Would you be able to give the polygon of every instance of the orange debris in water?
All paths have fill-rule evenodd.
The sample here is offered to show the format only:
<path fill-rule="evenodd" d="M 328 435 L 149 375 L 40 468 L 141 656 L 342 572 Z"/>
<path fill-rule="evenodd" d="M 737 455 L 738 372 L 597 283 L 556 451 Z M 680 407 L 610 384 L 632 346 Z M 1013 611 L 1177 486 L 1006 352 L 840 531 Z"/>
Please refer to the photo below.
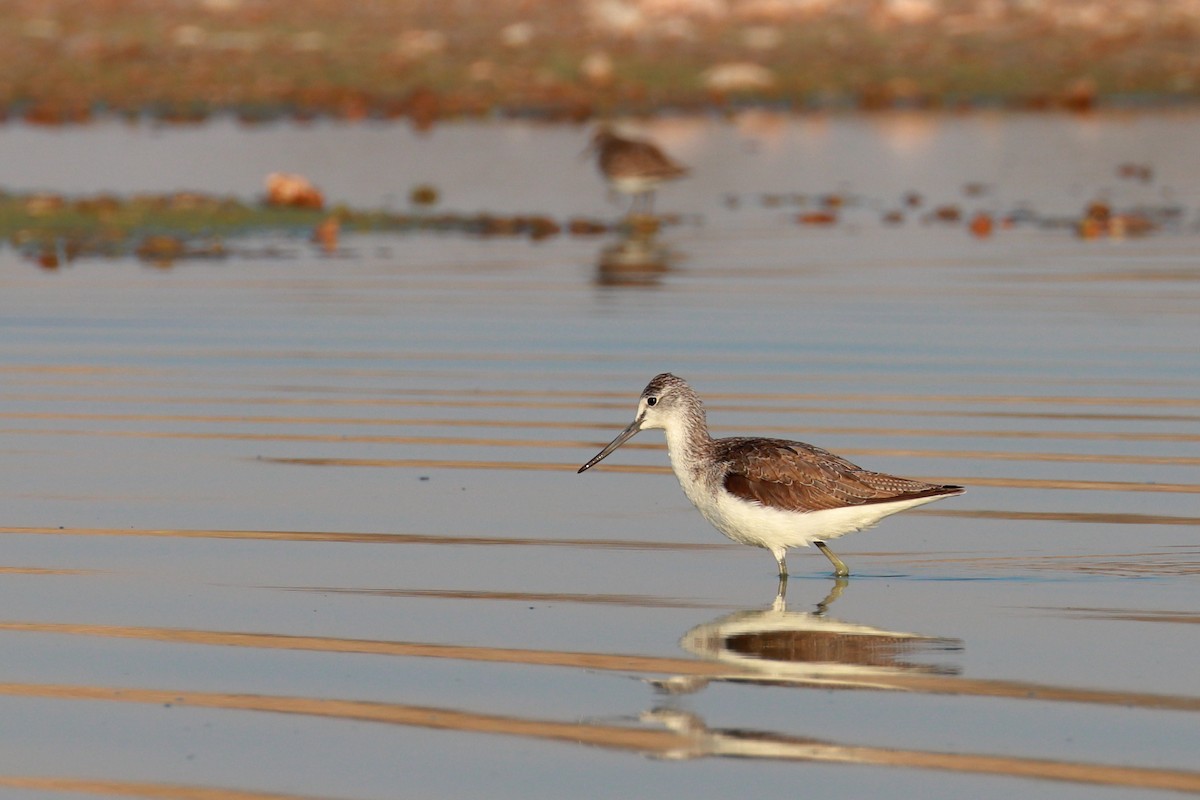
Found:
<path fill-rule="evenodd" d="M 973 216 L 969 224 L 969 229 L 972 235 L 978 238 L 986 238 L 990 237 L 994 229 L 994 222 L 992 216 L 984 212 L 979 212 Z"/>
<path fill-rule="evenodd" d="M 313 242 L 319 245 L 324 253 L 329 254 L 336 253 L 340 228 L 340 220 L 335 216 L 329 216 L 315 227 L 312 238 Z"/>
<path fill-rule="evenodd" d="M 547 217 L 537 216 L 529 219 L 527 225 L 530 238 L 535 241 L 539 241 L 556 235 L 561 232 L 561 227 L 557 222 Z"/>
<path fill-rule="evenodd" d="M 796 219 L 799 224 L 806 225 L 832 225 L 837 223 L 837 215 L 831 212 L 825 211 L 798 214 Z"/>
<path fill-rule="evenodd" d="M 270 173 L 266 178 L 265 182 L 267 193 L 266 201 L 268 205 L 304 208 L 321 209 L 325 205 L 322 193 L 305 176 L 289 173 Z"/>
<path fill-rule="evenodd" d="M 1127 162 L 1118 166 L 1117 171 L 1117 176 L 1123 179 L 1141 181 L 1139 182 L 1148 183 L 1152 181 L 1154 176 L 1153 168 L 1147 164 Z"/>
<path fill-rule="evenodd" d="M 568 230 L 571 235 L 580 236 L 589 236 L 607 233 L 609 229 L 604 223 L 588 219 L 575 217 L 569 220 L 568 225 Z"/>
<path fill-rule="evenodd" d="M 1076 225 L 1076 234 L 1083 239 L 1108 238 L 1120 239 L 1129 236 L 1141 236 L 1149 234 L 1158 227 L 1154 220 L 1140 213 L 1114 213 L 1110 205 L 1101 199 L 1090 203 L 1086 208 L 1083 216 Z"/>
<path fill-rule="evenodd" d="M 410 202 L 415 205 L 422 206 L 431 206 L 436 204 L 439 199 L 439 193 L 437 188 L 430 184 L 420 184 L 412 189 L 409 196 Z"/>
<path fill-rule="evenodd" d="M 962 211 L 957 205 L 943 205 L 935 208 L 929 215 L 932 221 L 953 223 L 961 221 L 962 215 Z"/>
<path fill-rule="evenodd" d="M 1090 203 L 1085 210 L 1085 218 L 1095 220 L 1100 223 L 1107 223 L 1112 215 L 1112 211 L 1110 205 L 1101 199 Z"/>

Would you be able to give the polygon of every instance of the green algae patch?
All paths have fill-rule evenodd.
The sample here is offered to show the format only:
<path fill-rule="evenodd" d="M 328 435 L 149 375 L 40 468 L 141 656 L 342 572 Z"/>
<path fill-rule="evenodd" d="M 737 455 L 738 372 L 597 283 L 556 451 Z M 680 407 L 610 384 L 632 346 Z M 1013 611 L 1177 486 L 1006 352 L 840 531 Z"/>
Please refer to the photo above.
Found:
<path fill-rule="evenodd" d="M 574 219 L 561 222 L 542 214 L 500 215 L 423 211 L 405 212 L 340 205 L 329 208 L 296 207 L 190 192 L 120 196 L 110 194 L 76 197 L 47 193 L 17 193 L 0 191 L 0 238 L 24 256 L 49 269 L 83 257 L 117 258 L 132 255 L 157 265 L 190 259 L 221 259 L 230 254 L 228 241 L 253 235 L 281 237 L 304 240 L 328 255 L 338 252 L 341 234 L 354 233 L 402 234 L 428 232 L 481 237 L 524 237 L 535 241 L 559 235 L 564 230 L 573 235 L 590 235 L 608 230 L 608 224 L 592 220 Z"/>

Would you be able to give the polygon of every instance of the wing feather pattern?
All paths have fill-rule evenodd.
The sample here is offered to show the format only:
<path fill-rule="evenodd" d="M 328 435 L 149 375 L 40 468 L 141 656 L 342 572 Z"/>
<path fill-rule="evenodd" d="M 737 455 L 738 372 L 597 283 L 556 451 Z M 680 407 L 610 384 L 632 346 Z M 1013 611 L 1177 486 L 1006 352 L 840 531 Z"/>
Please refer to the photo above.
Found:
<path fill-rule="evenodd" d="M 715 441 L 717 459 L 729 465 L 723 481 L 726 489 L 737 497 L 786 511 L 803 512 L 938 496 L 961 494 L 963 487 L 927 483 L 863 469 L 841 457 L 815 446 L 793 441 L 751 438 L 730 438 Z"/>
<path fill-rule="evenodd" d="M 648 177 L 664 179 L 679 177 L 687 173 L 687 169 L 675 162 L 652 143 L 636 140 L 621 140 L 601 152 L 601 167 L 606 174 L 615 177 Z"/>

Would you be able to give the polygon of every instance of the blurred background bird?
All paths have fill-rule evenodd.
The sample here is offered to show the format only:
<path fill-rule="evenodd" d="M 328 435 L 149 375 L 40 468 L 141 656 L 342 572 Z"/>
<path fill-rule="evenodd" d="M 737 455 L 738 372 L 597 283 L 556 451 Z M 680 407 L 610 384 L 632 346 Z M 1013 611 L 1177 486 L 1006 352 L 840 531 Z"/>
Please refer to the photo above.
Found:
<path fill-rule="evenodd" d="M 661 183 L 686 176 L 689 170 L 668 156 L 656 144 L 645 140 L 621 136 L 605 124 L 596 131 L 585 154 L 595 152 L 599 170 L 609 185 L 610 191 L 631 195 L 633 199 L 629 212 L 631 216 L 640 213 L 647 215 L 652 214 L 654 192 Z"/>

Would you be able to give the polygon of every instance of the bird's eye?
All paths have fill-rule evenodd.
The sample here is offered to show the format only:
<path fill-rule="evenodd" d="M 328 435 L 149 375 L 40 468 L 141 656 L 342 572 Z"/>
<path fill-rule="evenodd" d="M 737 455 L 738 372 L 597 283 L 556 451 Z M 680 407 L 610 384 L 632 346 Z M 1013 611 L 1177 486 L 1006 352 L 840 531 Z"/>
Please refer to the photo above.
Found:
<path fill-rule="evenodd" d="M 646 399 L 647 406 L 655 406 L 658 401 L 658 397 L 651 396 Z"/>

